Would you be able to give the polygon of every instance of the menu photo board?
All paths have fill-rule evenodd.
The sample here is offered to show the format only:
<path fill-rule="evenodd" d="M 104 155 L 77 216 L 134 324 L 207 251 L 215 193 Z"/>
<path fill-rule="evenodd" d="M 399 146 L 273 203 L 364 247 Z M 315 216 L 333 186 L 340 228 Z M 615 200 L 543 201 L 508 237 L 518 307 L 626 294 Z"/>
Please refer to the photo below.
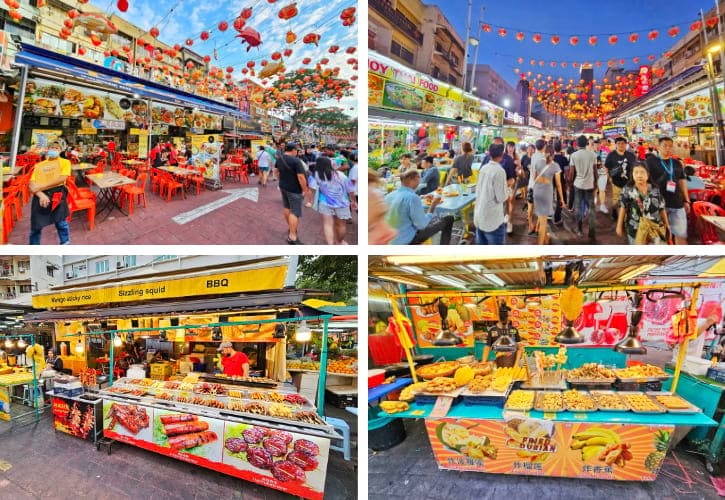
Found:
<path fill-rule="evenodd" d="M 223 144 L 223 138 L 221 135 L 209 134 L 190 135 L 192 151 L 191 162 L 195 167 L 205 167 L 206 169 L 204 176 L 208 179 L 214 179 L 219 180 L 220 176 L 219 168 L 220 156 L 220 149 Z"/>
<path fill-rule="evenodd" d="M 462 90 L 395 63 L 381 56 L 371 55 L 368 62 L 368 102 L 370 106 L 425 114 L 436 117 L 455 119 L 462 116 L 462 105 L 463 95 Z"/>
<path fill-rule="evenodd" d="M 497 126 L 501 126 L 503 123 L 504 110 L 486 102 L 474 96 L 463 95 L 463 119 L 470 122 L 477 122 L 486 125 Z"/>

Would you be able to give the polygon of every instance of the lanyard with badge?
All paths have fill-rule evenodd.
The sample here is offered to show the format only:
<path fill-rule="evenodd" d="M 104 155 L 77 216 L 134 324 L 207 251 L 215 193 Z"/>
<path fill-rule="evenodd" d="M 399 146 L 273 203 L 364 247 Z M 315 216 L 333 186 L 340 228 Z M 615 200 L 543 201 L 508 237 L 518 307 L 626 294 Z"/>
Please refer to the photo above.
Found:
<path fill-rule="evenodd" d="M 666 187 L 667 192 L 674 193 L 676 190 L 676 184 L 673 179 L 674 175 L 674 169 L 673 162 L 671 158 L 669 160 L 669 170 L 664 161 L 660 158 L 661 164 L 664 170 L 669 176 L 670 180 L 667 182 Z"/>

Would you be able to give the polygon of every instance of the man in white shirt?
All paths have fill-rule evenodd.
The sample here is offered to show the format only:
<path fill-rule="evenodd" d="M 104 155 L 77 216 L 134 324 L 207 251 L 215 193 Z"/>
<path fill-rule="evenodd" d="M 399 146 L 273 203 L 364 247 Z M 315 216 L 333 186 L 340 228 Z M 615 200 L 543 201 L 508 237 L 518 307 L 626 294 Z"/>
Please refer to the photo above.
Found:
<path fill-rule="evenodd" d="M 506 229 L 504 208 L 508 198 L 508 187 L 506 179 L 506 172 L 500 163 L 504 154 L 504 144 L 492 144 L 489 149 L 490 162 L 480 168 L 478 175 L 474 221 L 476 228 L 476 243 L 482 245 L 501 245 L 505 244 Z"/>
<path fill-rule="evenodd" d="M 595 240 L 596 208 L 594 198 L 594 193 L 596 169 L 597 156 L 594 152 L 587 148 L 587 139 L 584 135 L 577 137 L 577 144 L 579 149 L 571 155 L 570 162 L 570 167 L 574 172 L 574 206 L 577 225 L 576 236 L 582 236 L 583 224 L 583 215 L 582 201 L 586 200 L 588 207 L 588 217 L 589 221 L 588 236 L 591 240 Z"/>

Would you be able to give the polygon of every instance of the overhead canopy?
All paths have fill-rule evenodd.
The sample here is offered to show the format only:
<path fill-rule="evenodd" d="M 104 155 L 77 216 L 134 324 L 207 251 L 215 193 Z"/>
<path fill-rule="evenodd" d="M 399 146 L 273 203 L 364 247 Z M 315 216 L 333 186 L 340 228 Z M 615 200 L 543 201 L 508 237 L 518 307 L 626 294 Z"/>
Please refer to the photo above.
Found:
<path fill-rule="evenodd" d="M 135 94 L 141 97 L 149 98 L 158 102 L 187 107 L 196 107 L 200 110 L 218 114 L 235 116 L 241 118 L 250 118 L 231 105 L 226 105 L 213 100 L 198 96 L 182 90 L 175 89 L 76 58 L 71 57 L 33 45 L 21 44 L 20 50 L 15 57 L 15 63 L 27 65 L 30 69 L 31 74 L 52 78 L 63 81 L 70 81 L 74 84 L 99 87 L 121 93 L 131 97 Z"/>
<path fill-rule="evenodd" d="M 159 315 L 219 313 L 226 311 L 230 312 L 262 308 L 282 308 L 288 306 L 299 306 L 309 292 L 295 289 L 278 291 L 270 293 L 250 294 L 243 294 L 229 297 L 168 302 L 158 302 L 146 304 L 103 308 L 94 307 L 86 310 L 44 311 L 25 315 L 24 320 L 28 322 L 79 320 L 87 321 L 114 318 L 134 318 Z"/>

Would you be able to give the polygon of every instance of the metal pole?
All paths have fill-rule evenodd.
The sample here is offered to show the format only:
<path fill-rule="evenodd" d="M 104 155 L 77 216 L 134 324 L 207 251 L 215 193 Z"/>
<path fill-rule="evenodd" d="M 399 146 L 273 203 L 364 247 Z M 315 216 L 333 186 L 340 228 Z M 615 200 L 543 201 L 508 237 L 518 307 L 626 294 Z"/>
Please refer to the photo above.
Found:
<path fill-rule="evenodd" d="M 29 68 L 26 64 L 21 67 L 21 73 L 19 93 L 17 101 L 17 106 L 15 117 L 11 145 L 10 162 L 11 171 L 15 166 L 19 143 L 23 113 L 23 105 L 25 97 L 28 72 Z"/>
<path fill-rule="evenodd" d="M 115 337 L 119 333 L 111 334 L 111 338 L 109 356 L 109 387 L 112 387 L 113 381 L 114 357 L 114 343 Z"/>
<path fill-rule="evenodd" d="M 35 409 L 35 422 L 39 421 L 39 416 L 37 392 L 38 392 L 37 381 L 37 373 L 36 369 L 35 356 L 31 356 L 32 367 L 33 379 L 33 390 L 32 403 Z M 31 338 L 31 345 L 35 345 L 34 334 Z M 19 103 L 23 103 L 20 100 Z"/>
<path fill-rule="evenodd" d="M 468 0 L 468 10 L 466 28 L 466 35 L 464 43 L 464 67 L 463 76 L 462 89 L 466 89 L 467 62 L 468 52 L 468 43 L 470 35 L 470 28 L 472 9 L 472 0 Z"/>
<path fill-rule="evenodd" d="M 474 57 L 471 74 L 471 80 L 469 84 L 469 92 L 473 87 L 475 82 L 477 61 L 478 57 L 478 53 L 481 41 L 481 36 L 483 17 L 485 6 L 481 5 L 481 9 L 478 26 L 477 44 L 474 51 Z"/>
<path fill-rule="evenodd" d="M 715 131 L 716 145 L 716 161 L 719 167 L 721 164 L 721 151 L 722 145 L 721 141 L 723 136 L 722 121 L 721 113 L 715 80 L 715 76 L 712 55 L 707 48 L 709 41 L 703 12 L 701 8 L 700 13 L 701 21 L 703 25 L 704 45 L 708 59 L 708 67 L 707 71 L 711 95 L 711 101 L 713 109 L 713 123 Z"/>
<path fill-rule="evenodd" d="M 324 413 L 324 405 L 326 381 L 327 360 L 328 348 L 327 344 L 328 334 L 328 324 L 329 318 L 325 317 L 323 323 L 323 334 L 321 346 L 320 369 L 320 378 L 318 388 L 317 409 L 318 415 L 322 417 Z"/>

